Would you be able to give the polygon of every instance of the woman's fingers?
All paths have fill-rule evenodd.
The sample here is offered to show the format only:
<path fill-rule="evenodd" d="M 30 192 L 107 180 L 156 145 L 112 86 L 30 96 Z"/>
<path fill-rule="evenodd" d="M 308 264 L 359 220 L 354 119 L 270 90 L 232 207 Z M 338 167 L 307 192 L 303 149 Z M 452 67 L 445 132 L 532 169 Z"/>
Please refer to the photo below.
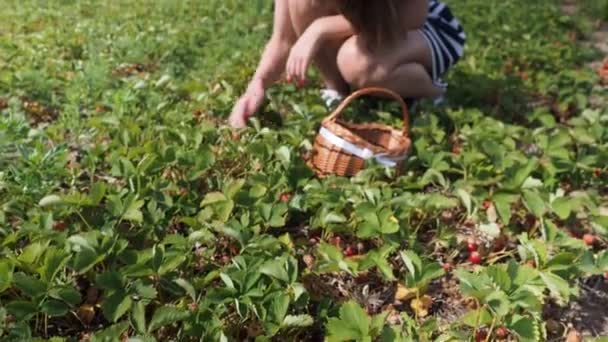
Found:
<path fill-rule="evenodd" d="M 287 81 L 288 82 L 290 83 L 294 81 L 295 77 L 295 72 L 294 68 L 295 62 L 295 58 L 294 51 L 292 51 L 288 59 L 286 67 Z"/>
<path fill-rule="evenodd" d="M 247 115 L 246 110 L 247 112 L 248 102 L 246 99 L 240 99 L 237 103 L 233 109 L 229 119 L 229 123 L 232 127 L 237 128 L 242 128 L 246 126 L 245 120 Z"/>
<path fill-rule="evenodd" d="M 291 53 L 286 64 L 285 70 L 286 74 L 286 79 L 288 83 L 294 83 L 296 86 L 301 87 L 305 86 L 307 79 L 307 71 L 310 65 L 310 61 L 308 57 L 302 54 L 296 49 L 291 51 Z"/>
<path fill-rule="evenodd" d="M 300 61 L 298 73 L 299 75 L 299 86 L 302 87 L 305 85 L 306 79 L 306 75 L 308 67 L 308 63 L 306 58 L 302 58 Z"/>

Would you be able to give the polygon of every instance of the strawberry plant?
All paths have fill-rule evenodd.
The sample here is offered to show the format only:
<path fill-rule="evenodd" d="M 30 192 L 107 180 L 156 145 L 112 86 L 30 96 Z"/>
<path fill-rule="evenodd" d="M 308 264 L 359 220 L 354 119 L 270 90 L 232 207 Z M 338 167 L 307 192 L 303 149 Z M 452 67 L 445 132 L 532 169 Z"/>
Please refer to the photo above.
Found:
<path fill-rule="evenodd" d="M 404 170 L 388 169 L 374 162 L 353 178 L 315 178 L 305 163 L 321 121 L 328 113 L 316 89 L 322 84 L 318 71 L 310 70 L 311 84 L 302 88 L 280 82 L 267 90 L 267 104 L 244 131 L 229 130 L 224 120 L 254 72 L 261 48 L 271 31 L 272 7 L 269 1 L 156 2 L 154 6 L 139 1 L 103 2 L 89 0 L 72 3 L 6 0 L 0 15 L 0 341 L 50 340 L 55 341 L 197 340 L 210 341 L 280 340 L 441 341 L 559 340 L 566 336 L 608 336 L 603 325 L 605 298 L 597 295 L 608 287 L 608 168 L 607 89 L 595 67 L 604 57 L 584 41 L 600 34 L 606 0 L 569 1 L 566 7 L 552 0 L 524 1 L 445 0 L 464 26 L 468 38 L 464 57 L 446 77 L 451 85 L 443 106 L 422 101 L 411 121 L 413 150 Z M 377 121 L 401 126 L 394 104 L 367 99 L 357 102 L 346 115 L 356 121 Z M 571 14 L 563 14 L 567 6 L 576 6 Z"/>

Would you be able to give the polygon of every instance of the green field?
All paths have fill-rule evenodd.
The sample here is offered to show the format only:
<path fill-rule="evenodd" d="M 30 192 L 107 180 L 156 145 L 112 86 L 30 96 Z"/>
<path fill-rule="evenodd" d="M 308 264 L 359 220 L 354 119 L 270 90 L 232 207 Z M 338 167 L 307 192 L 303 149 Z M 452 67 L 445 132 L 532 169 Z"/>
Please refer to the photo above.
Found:
<path fill-rule="evenodd" d="M 0 15 L 0 341 L 50 340 L 55 341 L 268 341 L 322 340 L 337 341 L 534 341 L 561 340 L 568 332 L 567 324 L 588 335 L 608 334 L 607 296 L 586 300 L 590 289 L 608 294 L 608 90 L 588 64 L 603 57 L 584 43 L 596 27 L 589 14 L 608 17 L 608 8 L 603 0 L 586 1 L 578 14 L 564 15 L 556 0 L 447 0 L 467 31 L 467 55 L 449 75 L 450 88 L 445 105 L 423 104 L 411 119 L 414 152 L 401 176 L 374 163 L 354 178 L 315 179 L 303 160 L 327 111 L 318 94 L 318 75 L 312 70 L 313 85 L 301 90 L 285 83 L 269 90 L 269 102 L 248 129 L 237 134 L 224 125 L 226 117 L 254 71 L 264 43 L 271 31 L 272 3 L 268 0 L 167 0 L 67 1 L 1 0 Z M 371 109 L 368 118 L 400 126 L 391 104 L 360 102 L 352 110 Z M 482 256 L 479 266 L 468 262 L 472 249 Z M 584 312 L 591 301 L 601 309 Z M 583 307 L 581 314 L 572 311 L 573 303 Z"/>

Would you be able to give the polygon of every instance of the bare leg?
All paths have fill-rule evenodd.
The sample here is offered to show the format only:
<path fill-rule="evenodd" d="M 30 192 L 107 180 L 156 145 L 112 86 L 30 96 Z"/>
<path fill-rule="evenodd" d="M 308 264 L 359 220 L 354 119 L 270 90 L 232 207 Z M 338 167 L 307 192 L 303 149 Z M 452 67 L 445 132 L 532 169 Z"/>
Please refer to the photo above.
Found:
<path fill-rule="evenodd" d="M 357 36 L 352 37 L 346 41 L 340 49 L 337 58 L 337 63 L 340 71 L 345 80 L 354 88 L 362 88 L 372 86 L 378 86 L 387 88 L 399 93 L 403 97 L 411 97 L 415 98 L 426 97 L 434 98 L 441 95 L 442 91 L 439 87 L 435 86 L 430 76 L 432 62 L 430 49 L 421 33 L 417 31 L 411 31 L 403 41 L 399 42 L 393 47 L 388 47 L 371 52 L 363 47 Z"/>

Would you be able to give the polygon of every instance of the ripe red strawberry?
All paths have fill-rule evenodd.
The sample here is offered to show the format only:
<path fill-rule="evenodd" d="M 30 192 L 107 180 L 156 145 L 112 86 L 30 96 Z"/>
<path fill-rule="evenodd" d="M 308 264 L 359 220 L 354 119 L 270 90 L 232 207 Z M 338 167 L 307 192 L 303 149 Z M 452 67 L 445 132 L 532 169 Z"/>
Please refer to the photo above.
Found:
<path fill-rule="evenodd" d="M 350 246 L 347 246 L 344 252 L 344 255 L 348 257 L 349 257 L 353 256 L 357 254 L 357 250 L 352 245 L 348 245 Z"/>
<path fill-rule="evenodd" d="M 478 245 L 476 241 L 472 238 L 469 238 L 467 242 L 467 248 L 469 252 L 472 252 L 477 251 L 479 246 Z"/>
<path fill-rule="evenodd" d="M 601 177 L 602 173 L 602 170 L 598 168 L 595 168 L 593 172 L 594 177 L 597 178 Z"/>
<path fill-rule="evenodd" d="M 447 273 L 450 273 L 452 270 L 453 269 L 453 265 L 451 263 L 447 262 L 445 264 L 444 262 L 442 266 L 443 270 Z"/>
<path fill-rule="evenodd" d="M 289 193 L 282 193 L 280 196 L 280 200 L 283 202 L 289 202 L 291 198 L 292 195 Z"/>
<path fill-rule="evenodd" d="M 494 205 L 492 203 L 490 200 L 485 200 L 484 202 L 483 200 L 482 206 L 484 210 L 487 210 Z"/>
<path fill-rule="evenodd" d="M 479 330 L 475 333 L 475 341 L 477 342 L 481 342 L 486 340 L 487 338 L 487 332 L 483 329 Z"/>
<path fill-rule="evenodd" d="M 476 251 L 474 251 L 470 253 L 468 260 L 473 264 L 480 264 L 482 260 L 481 255 Z"/>
<path fill-rule="evenodd" d="M 583 239 L 583 240 L 587 246 L 593 246 L 594 245 L 596 241 L 596 237 L 594 235 L 590 234 L 584 234 Z"/>
<path fill-rule="evenodd" d="M 496 337 L 501 340 L 503 340 L 507 338 L 509 334 L 509 332 L 507 328 L 503 326 L 501 326 L 496 329 Z"/>
<path fill-rule="evenodd" d="M 536 264 L 534 260 L 529 260 L 525 263 L 528 265 L 534 268 L 536 267 Z"/>
<path fill-rule="evenodd" d="M 55 221 L 53 224 L 53 225 L 52 229 L 55 231 L 61 232 L 65 230 L 66 226 L 65 222 L 63 221 Z"/>

